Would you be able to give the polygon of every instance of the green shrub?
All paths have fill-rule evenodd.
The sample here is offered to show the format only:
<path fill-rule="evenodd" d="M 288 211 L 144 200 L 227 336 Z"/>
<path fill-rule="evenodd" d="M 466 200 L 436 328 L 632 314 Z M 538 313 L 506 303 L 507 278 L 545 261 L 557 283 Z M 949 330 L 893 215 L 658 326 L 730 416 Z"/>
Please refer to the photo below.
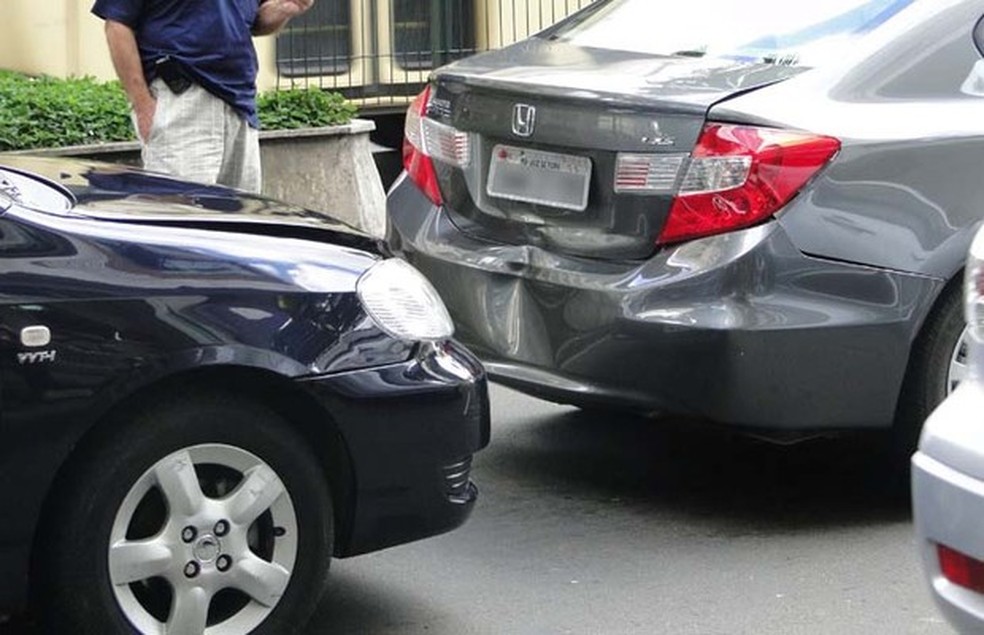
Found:
<path fill-rule="evenodd" d="M 290 129 L 344 124 L 349 122 L 356 112 L 356 107 L 346 101 L 341 94 L 321 90 L 317 88 L 308 88 L 266 92 L 258 96 L 257 102 L 259 118 L 263 129 Z"/>
<path fill-rule="evenodd" d="M 119 81 L 101 82 L 91 77 L 60 79 L 46 76 L 34 77 L 7 71 L 0 71 L 0 151 L 53 147 L 135 140 L 128 103 Z M 269 92 L 258 96 L 259 118 L 264 129 L 288 129 L 343 124 L 351 120 L 357 110 L 339 94 L 310 88 Z"/>
<path fill-rule="evenodd" d="M 101 83 L 89 77 L 63 80 L 44 76 L 35 78 L 9 72 L 0 72 L 0 150 L 7 150 L 74 145 L 134 139 L 127 101 L 118 82 Z"/>

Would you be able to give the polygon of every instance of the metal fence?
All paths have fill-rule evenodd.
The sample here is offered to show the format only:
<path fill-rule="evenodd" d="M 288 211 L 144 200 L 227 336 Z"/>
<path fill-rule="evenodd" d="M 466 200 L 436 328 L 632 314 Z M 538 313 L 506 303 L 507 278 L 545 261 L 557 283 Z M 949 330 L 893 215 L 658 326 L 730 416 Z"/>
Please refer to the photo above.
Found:
<path fill-rule="evenodd" d="M 430 70 L 463 57 L 516 42 L 590 4 L 594 0 L 318 0 L 310 11 L 293 22 L 276 40 L 277 85 L 283 87 L 317 87 L 339 91 L 368 109 L 402 105 L 420 90 Z"/>

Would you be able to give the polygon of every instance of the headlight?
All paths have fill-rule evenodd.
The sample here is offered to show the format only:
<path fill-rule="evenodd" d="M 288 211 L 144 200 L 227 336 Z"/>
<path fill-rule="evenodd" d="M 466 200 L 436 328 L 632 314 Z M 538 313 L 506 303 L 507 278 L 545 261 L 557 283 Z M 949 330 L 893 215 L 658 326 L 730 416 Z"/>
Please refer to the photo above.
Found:
<path fill-rule="evenodd" d="M 453 335 L 454 329 L 451 319 L 443 302 L 435 289 L 414 267 L 402 260 L 388 259 L 376 263 L 361 276 L 356 285 L 357 292 L 368 313 L 381 329 L 396 338 L 407 341 L 447 339 Z"/>
<path fill-rule="evenodd" d="M 965 317 L 969 328 L 969 332 L 975 341 L 979 343 L 984 343 L 984 230 L 980 230 L 973 241 L 969 254 L 965 274 L 964 298 L 965 302 Z"/>

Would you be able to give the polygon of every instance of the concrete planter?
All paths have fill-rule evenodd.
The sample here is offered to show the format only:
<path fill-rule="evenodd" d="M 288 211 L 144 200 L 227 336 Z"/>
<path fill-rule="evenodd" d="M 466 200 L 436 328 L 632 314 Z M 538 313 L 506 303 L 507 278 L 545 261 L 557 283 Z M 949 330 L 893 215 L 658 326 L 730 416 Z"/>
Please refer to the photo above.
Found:
<path fill-rule="evenodd" d="M 375 236 L 382 237 L 385 229 L 385 194 L 380 177 L 373 160 L 369 137 L 375 126 L 372 121 L 356 119 L 345 125 L 306 129 L 261 131 L 260 140 L 264 195 L 327 214 Z M 78 157 L 136 166 L 140 165 L 140 147 L 138 142 L 112 143 L 25 151 L 33 155 Z"/>
<path fill-rule="evenodd" d="M 376 127 L 372 121 L 355 119 L 347 125 L 322 128 L 274 131 L 262 131 L 260 135 L 261 157 L 263 172 L 263 193 L 268 196 L 319 211 L 323 211 L 374 236 L 383 237 L 385 230 L 385 194 L 380 177 L 372 156 L 369 135 Z"/>

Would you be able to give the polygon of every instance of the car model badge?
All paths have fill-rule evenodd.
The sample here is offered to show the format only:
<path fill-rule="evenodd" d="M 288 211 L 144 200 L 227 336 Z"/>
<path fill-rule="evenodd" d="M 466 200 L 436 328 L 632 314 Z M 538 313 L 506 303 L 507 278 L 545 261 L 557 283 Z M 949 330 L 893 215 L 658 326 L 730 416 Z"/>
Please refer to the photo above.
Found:
<path fill-rule="evenodd" d="M 667 135 L 662 132 L 658 121 L 652 121 L 652 135 L 642 137 L 642 143 L 653 146 L 670 146 L 675 145 L 676 141 L 674 137 Z"/>
<path fill-rule="evenodd" d="M 34 351 L 17 353 L 17 362 L 21 365 L 29 365 L 55 362 L 56 360 L 57 350 L 47 350 L 45 351 Z"/>
<path fill-rule="evenodd" d="M 513 109 L 512 124 L 512 132 L 519 137 L 531 137 L 535 128 L 536 110 L 534 106 L 526 104 L 515 104 Z"/>

